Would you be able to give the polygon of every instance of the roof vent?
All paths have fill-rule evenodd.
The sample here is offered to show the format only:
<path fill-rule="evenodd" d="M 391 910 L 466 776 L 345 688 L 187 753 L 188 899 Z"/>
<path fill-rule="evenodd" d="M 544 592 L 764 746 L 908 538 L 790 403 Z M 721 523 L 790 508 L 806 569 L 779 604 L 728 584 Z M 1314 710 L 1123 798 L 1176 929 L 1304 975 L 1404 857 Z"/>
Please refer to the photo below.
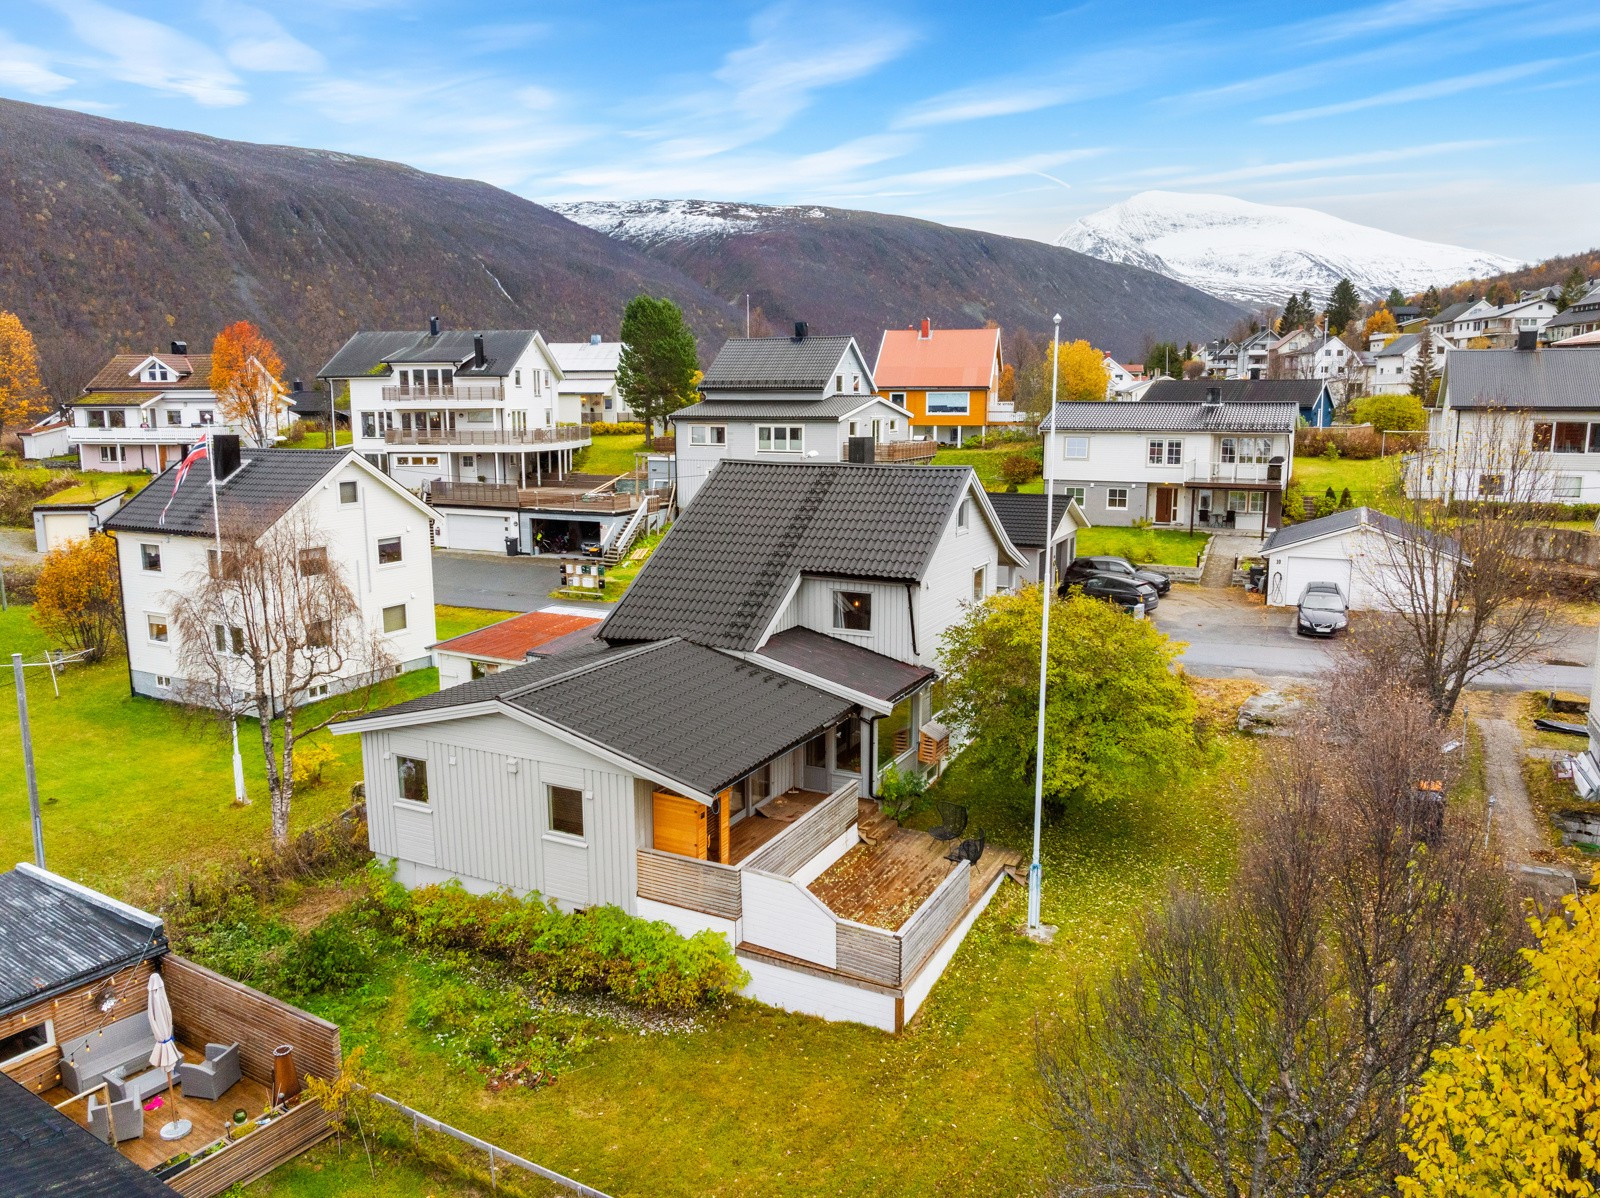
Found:
<path fill-rule="evenodd" d="M 919 337 L 920 340 L 929 340 L 931 337 L 931 322 L 929 318 L 923 318 L 921 322 Z"/>
<path fill-rule="evenodd" d="M 473 341 L 473 364 L 476 369 L 484 369 L 487 365 L 484 334 L 480 332 L 475 335 Z"/>
<path fill-rule="evenodd" d="M 808 334 L 808 324 L 804 321 L 796 321 L 794 325 L 794 333 L 793 340 L 796 342 L 803 342 L 806 338 Z"/>
<path fill-rule="evenodd" d="M 170 350 L 171 354 L 181 356 L 188 355 L 187 342 L 179 340 L 173 340 L 170 345 Z"/>
<path fill-rule="evenodd" d="M 592 346 L 597 346 L 602 344 L 602 335 L 598 333 L 590 334 L 589 343 Z"/>
<path fill-rule="evenodd" d="M 436 337 L 440 334 L 440 321 L 439 316 L 435 315 L 429 317 L 429 335 Z"/>
<path fill-rule="evenodd" d="M 1220 387 L 1212 386 L 1207 389 L 1204 402 L 1205 406 L 1216 407 L 1220 407 L 1222 400 Z"/>
<path fill-rule="evenodd" d="M 228 434 L 219 433 L 211 436 L 211 462 L 216 482 L 224 483 L 241 468 L 241 438 L 236 434 Z"/>
<path fill-rule="evenodd" d="M 304 391 L 304 387 L 303 380 L 297 378 L 293 380 L 293 391 L 297 393 Z"/>

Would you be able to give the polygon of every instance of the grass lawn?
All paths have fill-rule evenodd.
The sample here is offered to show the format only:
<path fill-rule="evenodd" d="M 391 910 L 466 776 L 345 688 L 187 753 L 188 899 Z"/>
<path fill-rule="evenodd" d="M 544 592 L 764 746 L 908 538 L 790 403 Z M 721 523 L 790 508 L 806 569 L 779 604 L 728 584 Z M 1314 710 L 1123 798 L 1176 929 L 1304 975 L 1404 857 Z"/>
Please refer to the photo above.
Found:
<path fill-rule="evenodd" d="M 521 613 L 488 609 L 466 608 L 439 605 L 435 607 L 437 639 L 441 641 L 447 640 L 512 617 Z"/>
<path fill-rule="evenodd" d="M 153 476 L 149 472 L 113 473 L 90 472 L 71 472 L 71 476 L 78 480 L 74 485 L 51 495 L 41 502 L 48 504 L 82 503 L 98 501 L 119 492 L 130 490 L 136 493 L 151 481 Z"/>
<path fill-rule="evenodd" d="M 1290 485 L 1300 487 L 1307 496 L 1322 496 L 1330 485 L 1338 496 L 1347 486 L 1356 505 L 1383 507 L 1391 500 L 1399 482 L 1399 457 L 1391 457 L 1360 460 L 1341 458 L 1333 462 L 1321 457 L 1296 456 L 1293 463 Z"/>
<path fill-rule="evenodd" d="M 1025 890 L 1006 882 L 911 1025 L 900 1036 L 788 1014 L 747 1002 L 701 1019 L 699 1029 L 642 1032 L 606 1024 L 550 1088 L 487 1090 L 482 1076 L 459 1063 L 408 1018 L 414 1000 L 451 980 L 456 967 L 407 951 L 385 950 L 375 975 L 360 991 L 307 1003 L 341 1025 L 344 1046 L 367 1045 L 367 1062 L 384 1092 L 522 1155 L 617 1195 L 981 1195 L 1042 1192 L 1049 1163 L 1049 1136 L 1035 1121 L 1034 1027 L 1063 1008 L 1077 980 L 1093 975 L 1126 949 L 1131 921 L 1163 898 L 1172 879 L 1219 886 L 1230 872 L 1235 846 L 1231 812 L 1255 746 L 1229 737 L 1226 750 L 1192 789 L 1131 797 L 1118 806 L 1073 812 L 1044 834 L 1044 920 L 1060 928 L 1052 946 L 1037 946 L 1014 933 L 1025 917 Z M 1027 846 L 1028 794 L 1000 802 L 994 784 L 966 774 L 957 760 L 941 785 L 942 793 L 972 806 L 972 818 L 996 843 Z M 395 1185 L 346 1168 L 340 1194 L 409 1193 L 404 1173 Z M 310 1186 L 271 1193 L 323 1194 Z"/>
<path fill-rule="evenodd" d="M 267 844 L 269 816 L 259 733 L 253 721 L 240 723 L 240 747 L 252 806 L 234 808 L 230 750 L 225 729 L 206 719 L 193 720 L 174 705 L 129 694 L 126 659 L 120 655 L 110 661 L 71 668 L 60 678 L 61 698 L 54 698 L 46 670 L 27 670 L 30 719 L 42 807 L 47 866 L 118 897 L 138 899 L 174 866 L 202 864 Z M 0 860 L 7 865 L 34 857 L 14 697 L 8 694 L 0 703 L 0 792 L 5 795 L 0 830 Z M 358 737 L 332 737 L 324 730 L 313 739 L 329 739 L 337 755 L 318 786 L 297 792 L 292 827 L 297 831 L 348 807 L 350 786 L 361 777 Z M 22 652 L 27 660 L 38 660 L 50 640 L 33 625 L 30 608 L 15 606 L 0 615 L 0 654 Z M 383 685 L 375 701 L 379 706 L 436 689 L 436 670 L 414 671 Z M 440 616 L 440 627 L 467 629 L 464 614 Z M 338 697 L 304 710 L 312 719 Z M 485 624 L 503 613 L 473 612 Z"/>
<path fill-rule="evenodd" d="M 646 449 L 646 438 L 644 434 L 610 434 L 593 436 L 591 445 L 578 452 L 574 466 L 576 471 L 594 474 L 615 475 L 632 471 L 635 467 L 634 453 Z"/>
<path fill-rule="evenodd" d="M 974 469 L 984 487 L 989 490 L 1004 490 L 1007 485 L 1000 477 L 1000 463 L 1006 457 L 1012 454 L 1025 451 L 1030 447 L 1023 444 L 1010 444 L 988 449 L 939 449 L 931 460 L 934 465 L 967 465 Z M 1043 481 L 1041 476 L 1021 485 L 1019 491 L 1029 493 L 1043 493 Z"/>
<path fill-rule="evenodd" d="M 320 430 L 310 431 L 296 427 L 294 437 L 278 442 L 278 448 L 299 449 L 327 449 L 326 433 Z M 349 445 L 353 443 L 353 431 L 348 427 L 340 427 L 336 434 L 336 446 Z"/>
<path fill-rule="evenodd" d="M 1099 555 L 1121 556 L 1137 564 L 1195 566 L 1211 534 L 1172 529 L 1141 529 L 1104 526 L 1080 530 L 1077 536 L 1077 551 L 1080 556 Z"/>
<path fill-rule="evenodd" d="M 668 531 L 664 529 L 659 531 L 642 535 L 635 542 L 627 557 L 606 572 L 606 586 L 604 592 L 557 588 L 549 593 L 549 598 L 561 600 L 577 600 L 599 602 L 611 602 L 620 599 Z"/>

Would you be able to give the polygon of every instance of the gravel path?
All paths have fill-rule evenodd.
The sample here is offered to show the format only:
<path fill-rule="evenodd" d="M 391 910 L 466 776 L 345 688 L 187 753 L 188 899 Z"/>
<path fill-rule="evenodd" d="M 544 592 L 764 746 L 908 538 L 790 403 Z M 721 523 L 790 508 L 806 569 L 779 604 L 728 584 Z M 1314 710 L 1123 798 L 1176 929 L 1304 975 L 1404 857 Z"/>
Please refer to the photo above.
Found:
<path fill-rule="evenodd" d="M 1549 848 L 1549 840 L 1528 795 L 1522 770 L 1525 747 L 1520 730 L 1490 705 L 1485 703 L 1486 713 L 1473 716 L 1483 742 L 1487 792 L 1497 799 L 1492 818 L 1496 839 L 1509 865 L 1537 864 L 1537 854 Z"/>

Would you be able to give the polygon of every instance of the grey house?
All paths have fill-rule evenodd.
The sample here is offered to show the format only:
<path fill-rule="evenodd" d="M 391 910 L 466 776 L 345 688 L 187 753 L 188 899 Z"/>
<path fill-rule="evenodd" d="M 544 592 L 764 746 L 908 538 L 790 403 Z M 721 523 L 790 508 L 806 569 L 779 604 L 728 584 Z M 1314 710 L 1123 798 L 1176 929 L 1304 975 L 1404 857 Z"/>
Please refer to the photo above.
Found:
<path fill-rule="evenodd" d="M 536 891 L 569 908 L 609 903 L 691 932 L 709 929 L 726 935 L 753 979 L 749 994 L 787 1008 L 896 1030 L 917 1006 L 999 881 L 1006 854 L 989 852 L 974 866 L 949 862 L 924 834 L 885 826 L 870 798 L 885 768 L 933 769 L 946 751 L 931 699 L 939 637 L 1023 562 L 969 468 L 727 461 L 718 466 L 588 647 L 513 668 L 342 723 L 335 731 L 362 735 L 371 846 L 410 885 L 456 879 L 473 890 Z M 893 913 L 874 907 L 872 880 L 888 874 L 909 888 Z"/>

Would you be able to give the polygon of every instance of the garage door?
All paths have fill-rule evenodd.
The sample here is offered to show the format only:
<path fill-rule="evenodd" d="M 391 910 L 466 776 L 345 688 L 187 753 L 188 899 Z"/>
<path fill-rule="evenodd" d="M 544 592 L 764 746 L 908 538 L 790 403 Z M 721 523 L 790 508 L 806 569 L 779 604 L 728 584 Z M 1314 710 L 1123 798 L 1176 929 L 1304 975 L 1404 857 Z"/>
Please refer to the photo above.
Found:
<path fill-rule="evenodd" d="M 72 542 L 87 539 L 89 532 L 89 520 L 86 512 L 42 514 L 43 544 L 38 547 L 45 551 L 54 550 Z"/>
<path fill-rule="evenodd" d="M 1336 584 L 1347 599 L 1351 596 L 1351 564 L 1349 560 L 1296 555 L 1290 553 L 1272 556 L 1269 560 L 1269 572 L 1267 582 L 1267 602 L 1273 606 L 1296 606 L 1307 587 L 1312 582 L 1327 582 Z"/>
<path fill-rule="evenodd" d="M 444 546 L 453 549 L 482 550 L 505 554 L 506 540 L 512 527 L 504 516 L 497 514 L 446 512 L 444 522 Z"/>

